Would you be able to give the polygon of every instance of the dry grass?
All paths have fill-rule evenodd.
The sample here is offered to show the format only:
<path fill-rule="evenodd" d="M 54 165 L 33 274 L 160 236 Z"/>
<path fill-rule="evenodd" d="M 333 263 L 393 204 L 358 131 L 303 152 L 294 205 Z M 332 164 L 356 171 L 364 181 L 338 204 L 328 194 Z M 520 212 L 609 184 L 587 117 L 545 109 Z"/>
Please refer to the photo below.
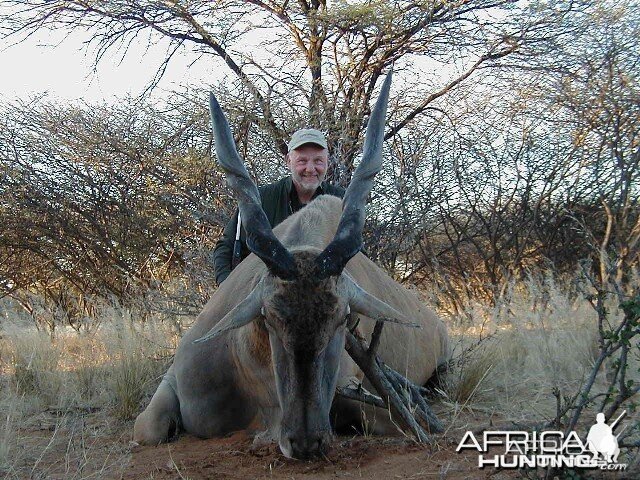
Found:
<path fill-rule="evenodd" d="M 453 367 L 445 379 L 443 391 L 453 409 L 466 408 L 495 412 L 513 421 L 549 419 L 555 415 L 556 401 L 552 393 L 555 388 L 567 395 L 576 392 L 593 365 L 597 352 L 597 329 L 595 313 L 584 297 L 569 295 L 549 278 L 542 280 L 531 280 L 512 286 L 505 300 L 493 307 L 477 304 L 468 305 L 469 311 L 457 318 L 448 319 L 454 344 Z M 614 322 L 623 318 L 614 305 L 610 305 L 611 317 Z M 605 379 L 603 374 L 600 382 L 604 388 Z"/>
<path fill-rule="evenodd" d="M 130 422 L 153 392 L 170 362 L 177 340 L 171 329 L 153 321 L 140 325 L 132 321 L 130 313 L 122 309 L 112 308 L 102 313 L 101 327 L 90 335 L 69 331 L 57 331 L 54 337 L 27 327 L 18 317 L 15 324 L 4 325 L 0 338 L 0 380 L 2 384 L 0 395 L 0 473 L 9 478 L 46 476 L 55 473 L 67 478 L 83 478 L 90 461 L 90 452 L 104 456 L 105 449 L 99 440 L 105 432 L 128 439 L 131 428 Z M 105 468 L 109 465 L 122 466 L 112 457 L 97 459 Z M 122 456 L 127 454 L 125 440 L 116 448 Z"/>
<path fill-rule="evenodd" d="M 2 412 L 2 424 L 0 424 L 0 472 L 4 470 L 8 470 L 15 458 L 16 433 L 21 420 L 21 413 L 18 409 L 18 404 L 15 400 L 15 397 L 4 395 L 0 404 L 0 408 Z M 8 386 L 4 383 L 1 390 L 6 391 Z"/>

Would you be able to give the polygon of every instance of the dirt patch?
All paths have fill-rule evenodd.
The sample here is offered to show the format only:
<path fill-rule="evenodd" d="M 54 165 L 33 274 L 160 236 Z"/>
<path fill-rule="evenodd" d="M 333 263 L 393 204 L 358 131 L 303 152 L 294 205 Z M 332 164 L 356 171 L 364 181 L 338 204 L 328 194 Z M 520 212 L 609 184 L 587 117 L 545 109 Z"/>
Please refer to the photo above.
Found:
<path fill-rule="evenodd" d="M 105 411 L 60 411 L 49 409 L 27 419 L 16 433 L 17 444 L 13 445 L 11 463 L 7 468 L 0 468 L 0 478 L 13 479 L 81 480 L 86 479 L 122 479 L 126 480 L 149 479 L 313 479 L 344 478 L 391 479 L 417 479 L 430 478 L 445 479 L 516 478 L 516 472 L 497 472 L 492 469 L 478 470 L 475 452 L 456 453 L 455 449 L 464 431 L 471 425 L 485 424 L 488 419 L 467 414 L 457 427 L 450 429 L 447 435 L 436 435 L 432 445 L 420 445 L 405 437 L 340 436 L 334 437 L 331 450 L 325 458 L 308 461 L 289 460 L 284 457 L 275 443 L 256 447 L 253 443 L 253 437 L 244 432 L 238 432 L 229 437 L 216 439 L 202 439 L 182 433 L 175 441 L 155 447 L 137 446 L 130 442 L 133 422 L 117 422 Z"/>
<path fill-rule="evenodd" d="M 456 480 L 518 478 L 516 471 L 478 470 L 476 454 L 472 451 L 456 453 L 455 449 L 465 430 L 488 425 L 489 419 L 484 415 L 464 413 L 457 417 L 457 426 L 451 426 L 446 435 L 435 435 L 431 445 L 421 445 L 408 438 L 400 436 L 336 436 L 327 457 L 310 461 L 291 460 L 284 457 L 275 443 L 255 447 L 252 436 L 243 431 L 224 438 L 202 439 L 184 433 L 173 441 L 156 447 L 135 445 L 130 441 L 134 422 L 116 422 L 106 411 L 68 412 L 62 414 L 51 409 L 31 417 L 18 432 L 19 443 L 13 451 L 15 456 L 9 470 L 0 469 L 0 478 L 15 479 L 79 480 L 90 479 L 121 479 L 126 480 L 149 479 L 165 480 L 172 479 L 310 479 L 359 478 L 387 480 L 392 479 L 451 479 Z"/>
<path fill-rule="evenodd" d="M 455 445 L 421 446 L 403 438 L 385 437 L 337 437 L 329 454 L 323 459 L 308 461 L 289 460 L 282 456 L 275 444 L 256 448 L 252 447 L 252 439 L 243 433 L 237 433 L 227 439 L 204 440 L 189 436 L 184 436 L 172 443 L 156 447 L 134 447 L 128 466 L 121 472 L 124 479 L 152 478 L 156 479 L 201 478 L 240 480 L 249 479 L 289 479 L 293 478 L 316 479 L 342 478 L 397 479 L 447 478 L 453 479 L 472 478 L 511 478 L 515 475 L 477 470 L 475 455 L 455 454 Z"/>

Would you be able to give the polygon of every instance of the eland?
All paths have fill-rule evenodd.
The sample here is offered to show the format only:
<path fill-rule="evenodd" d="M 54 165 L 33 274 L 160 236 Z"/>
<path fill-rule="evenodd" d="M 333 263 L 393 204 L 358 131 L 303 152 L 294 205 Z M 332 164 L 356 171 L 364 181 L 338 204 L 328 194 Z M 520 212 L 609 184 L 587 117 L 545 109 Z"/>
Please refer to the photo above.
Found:
<path fill-rule="evenodd" d="M 258 438 L 277 441 L 284 456 L 305 459 L 327 453 L 334 428 L 361 422 L 363 407 L 371 419 L 375 417 L 374 433 L 388 433 L 393 424 L 387 411 L 335 395 L 336 388 L 366 381 L 362 372 L 344 349 L 347 328 L 368 339 L 378 319 L 387 322 L 378 346 L 379 358 L 417 384 L 424 384 L 448 357 L 448 336 L 443 322 L 416 297 L 361 253 L 365 203 L 381 165 L 386 108 L 392 74 L 387 76 L 368 123 L 362 159 L 342 200 L 322 195 L 272 230 L 261 207 L 258 189 L 250 178 L 237 150 L 227 121 L 214 95 L 210 96 L 211 118 L 218 161 L 226 173 L 227 182 L 237 199 L 247 233 L 247 245 L 252 252 L 219 287 L 177 347 L 174 360 L 145 410 L 137 417 L 134 428 L 134 442 L 156 445 L 167 440 L 178 429 L 207 439 L 246 429 L 259 433 Z"/>

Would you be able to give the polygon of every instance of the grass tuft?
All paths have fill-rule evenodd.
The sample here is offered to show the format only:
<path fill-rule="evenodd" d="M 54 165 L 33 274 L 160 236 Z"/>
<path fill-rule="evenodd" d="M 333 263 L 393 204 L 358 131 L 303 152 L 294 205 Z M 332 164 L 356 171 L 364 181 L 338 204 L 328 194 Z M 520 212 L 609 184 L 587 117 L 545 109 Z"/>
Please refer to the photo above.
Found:
<path fill-rule="evenodd" d="M 29 332 L 19 335 L 14 333 L 11 339 L 12 346 L 11 361 L 14 372 L 14 381 L 16 390 L 19 395 L 31 395 L 39 397 L 46 402 L 55 401 L 62 386 L 62 378 L 58 367 L 62 353 L 46 334 L 39 332 Z"/>
<path fill-rule="evenodd" d="M 128 420 L 133 418 L 141 411 L 142 401 L 153 385 L 157 386 L 161 376 L 168 367 L 161 362 L 147 356 L 139 352 L 130 352 L 114 363 L 111 369 L 110 376 L 113 395 L 113 413 L 119 420 Z"/>

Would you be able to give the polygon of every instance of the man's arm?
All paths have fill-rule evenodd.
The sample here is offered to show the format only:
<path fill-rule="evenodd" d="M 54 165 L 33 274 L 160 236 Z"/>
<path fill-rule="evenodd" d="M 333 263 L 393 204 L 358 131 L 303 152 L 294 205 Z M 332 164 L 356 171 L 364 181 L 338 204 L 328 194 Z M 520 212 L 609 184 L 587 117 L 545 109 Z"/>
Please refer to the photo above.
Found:
<path fill-rule="evenodd" d="M 223 234 L 216 243 L 213 254 L 215 277 L 217 284 L 220 285 L 229 275 L 232 269 L 232 259 L 238 219 L 238 212 L 237 208 L 233 215 L 225 227 Z"/>
<path fill-rule="evenodd" d="M 216 243 L 213 254 L 214 269 L 216 282 L 219 285 L 228 277 L 232 270 L 234 265 L 233 260 L 239 210 L 237 208 L 225 227 L 222 235 Z M 248 256 L 250 252 L 246 244 L 246 233 L 243 226 L 240 233 L 240 258 L 236 260 L 238 263 Z M 265 187 L 258 187 L 261 198 Z M 263 204 L 263 210 L 266 205 Z"/>

